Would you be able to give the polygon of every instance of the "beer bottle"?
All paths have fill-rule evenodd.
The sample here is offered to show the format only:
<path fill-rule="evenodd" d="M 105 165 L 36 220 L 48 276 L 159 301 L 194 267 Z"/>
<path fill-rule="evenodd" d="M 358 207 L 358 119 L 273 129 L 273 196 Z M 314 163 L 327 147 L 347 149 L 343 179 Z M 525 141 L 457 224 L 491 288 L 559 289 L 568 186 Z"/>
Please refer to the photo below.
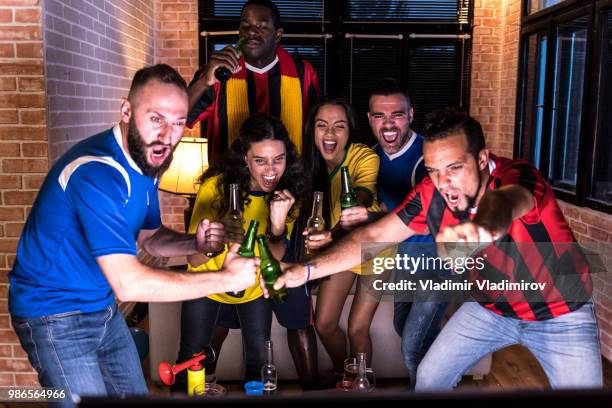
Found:
<path fill-rule="evenodd" d="M 255 257 L 254 248 L 255 243 L 255 239 L 259 225 L 259 222 L 255 220 L 251 220 L 248 228 L 247 233 L 239 249 L 238 250 L 238 254 L 243 257 L 250 258 Z M 239 298 L 243 297 L 245 292 L 244 290 L 237 292 L 226 292 L 228 295 Z"/>
<path fill-rule="evenodd" d="M 280 304 L 284 302 L 287 296 L 287 292 L 285 286 L 278 290 L 274 290 L 273 286 L 277 278 L 281 276 L 281 272 L 280 265 L 276 259 L 272 255 L 267 245 L 264 235 L 257 235 L 257 241 L 259 249 L 260 261 L 260 272 L 262 276 L 271 298 L 275 303 Z"/>
<path fill-rule="evenodd" d="M 325 229 L 325 221 L 322 215 L 323 197 L 323 193 L 320 191 L 315 191 L 313 201 L 312 213 L 310 217 L 307 222 L 306 226 L 308 234 L 306 240 L 311 234 L 322 233 Z M 306 246 L 306 252 L 307 256 L 311 256 L 313 254 L 308 250 L 308 246 Z"/>
<path fill-rule="evenodd" d="M 216 69 L 214 73 L 216 79 L 217 79 L 221 82 L 227 82 L 230 78 L 232 74 L 228 68 L 221 66 Z M 234 46 L 234 47 L 240 57 L 242 51 L 242 47 L 247 43 L 247 37 L 240 37 L 238 41 Z"/>
<path fill-rule="evenodd" d="M 229 206 L 229 210 L 225 217 L 225 218 L 234 230 L 239 231 L 237 230 L 243 231 L 243 221 L 242 214 L 239 208 L 239 184 L 230 184 Z"/>
<path fill-rule="evenodd" d="M 266 361 L 261 370 L 261 380 L 264 385 L 264 391 L 269 392 L 273 391 L 277 389 L 277 370 L 274 364 L 273 359 L 273 342 L 269 340 L 265 342 L 266 357 Z"/>
<path fill-rule="evenodd" d="M 341 169 L 341 175 L 342 189 L 340 198 L 341 208 L 344 209 L 351 208 L 359 205 L 355 192 L 352 187 L 351 181 L 347 166 L 343 166 Z"/>

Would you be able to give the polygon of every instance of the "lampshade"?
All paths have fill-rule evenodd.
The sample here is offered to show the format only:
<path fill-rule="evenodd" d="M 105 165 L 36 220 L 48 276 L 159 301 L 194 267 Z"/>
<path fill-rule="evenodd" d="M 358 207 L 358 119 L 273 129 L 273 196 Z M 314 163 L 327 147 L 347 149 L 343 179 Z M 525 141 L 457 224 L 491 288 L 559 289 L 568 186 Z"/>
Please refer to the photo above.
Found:
<path fill-rule="evenodd" d="M 170 167 L 163 175 L 160 182 L 159 189 L 171 193 L 185 195 L 196 195 L 198 190 L 199 185 L 198 178 L 208 167 L 208 162 L 207 143 L 205 139 L 197 138 L 188 138 L 184 137 L 179 144 L 174 152 L 174 157 Z"/>

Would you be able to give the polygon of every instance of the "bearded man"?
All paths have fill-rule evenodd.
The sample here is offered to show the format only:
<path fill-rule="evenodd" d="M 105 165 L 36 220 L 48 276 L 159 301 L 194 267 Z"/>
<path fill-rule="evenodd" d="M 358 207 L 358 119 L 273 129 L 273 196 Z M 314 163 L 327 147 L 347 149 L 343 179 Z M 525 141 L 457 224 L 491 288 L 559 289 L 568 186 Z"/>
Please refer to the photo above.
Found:
<path fill-rule="evenodd" d="M 19 242 L 16 259 L 10 275 L 9 306 L 13 326 L 42 386 L 63 389 L 66 397 L 60 403 L 70 406 L 81 396 L 97 396 L 146 394 L 147 390 L 135 345 L 123 318 L 117 310 L 115 297 L 123 301 L 161 302 L 193 299 L 216 293 L 246 289 L 255 281 L 257 261 L 232 255 L 220 273 L 210 274 L 181 273 L 152 268 L 140 263 L 136 257 L 137 242 L 153 255 L 166 257 L 216 252 L 226 239 L 223 224 L 203 220 L 195 235 L 180 234 L 162 226 L 157 193 L 159 177 L 171 162 L 173 150 L 182 138 L 188 109 L 186 84 L 179 74 L 169 66 L 161 64 L 139 70 L 135 75 L 127 98 L 121 102 L 119 125 L 80 142 L 59 158 L 46 177 L 26 223 Z"/>

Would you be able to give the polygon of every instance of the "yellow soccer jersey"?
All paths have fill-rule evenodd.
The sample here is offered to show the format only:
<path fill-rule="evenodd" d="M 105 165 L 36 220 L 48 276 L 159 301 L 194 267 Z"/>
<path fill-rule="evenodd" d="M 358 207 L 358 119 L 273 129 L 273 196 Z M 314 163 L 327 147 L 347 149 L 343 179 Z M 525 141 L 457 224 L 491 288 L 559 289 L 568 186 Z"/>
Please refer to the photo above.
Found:
<path fill-rule="evenodd" d="M 190 223 L 189 233 L 195 233 L 199 222 L 205 218 L 214 221 L 221 220 L 225 214 L 219 214 L 217 201 L 222 193 L 217 183 L 221 176 L 214 176 L 204 181 L 199 188 Z M 269 217 L 269 210 L 267 194 L 260 192 L 251 192 L 248 197 L 250 201 L 244 205 L 243 213 L 245 234 L 251 220 L 259 220 L 259 228 L 256 234 L 265 234 Z M 247 288 L 243 297 L 237 298 L 223 293 L 207 296 L 211 299 L 222 303 L 233 304 L 245 303 L 257 299 L 263 295 L 259 283 L 259 273 L 256 282 L 251 287 Z M 227 252 L 227 246 L 223 253 L 196 268 L 189 264 L 188 270 L 193 272 L 208 271 L 217 271 L 221 269 Z M 289 238 L 296 216 L 293 211 L 287 218 L 287 236 Z M 255 254 L 259 257 L 259 249 L 255 244 Z"/>
<path fill-rule="evenodd" d="M 347 166 L 352 183 L 353 189 L 357 191 L 365 191 L 373 197 L 373 203 L 368 209 L 369 211 L 378 212 L 380 208 L 376 199 L 376 185 L 380 161 L 379 156 L 371 149 L 365 145 L 357 143 L 352 143 L 347 150 L 345 156 L 339 166 L 329 175 L 328 179 L 330 183 L 330 213 L 331 223 L 330 230 L 339 222 L 341 214 L 340 195 L 341 197 L 341 167 Z M 359 274 L 361 273 L 361 267 L 357 266 L 349 270 Z"/>

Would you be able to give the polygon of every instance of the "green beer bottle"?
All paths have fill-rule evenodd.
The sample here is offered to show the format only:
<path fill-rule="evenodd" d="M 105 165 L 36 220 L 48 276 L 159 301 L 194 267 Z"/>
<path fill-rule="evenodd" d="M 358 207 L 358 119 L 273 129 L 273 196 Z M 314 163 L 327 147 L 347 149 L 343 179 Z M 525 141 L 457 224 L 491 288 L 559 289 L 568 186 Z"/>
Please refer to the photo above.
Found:
<path fill-rule="evenodd" d="M 344 209 L 351 208 L 359 205 L 355 192 L 352 187 L 351 181 L 347 166 L 343 166 L 341 169 L 341 175 L 342 189 L 340 199 L 341 208 Z"/>
<path fill-rule="evenodd" d="M 221 82 L 227 82 L 230 78 L 232 74 L 228 68 L 224 67 L 218 67 L 214 73 L 215 77 Z M 242 52 L 242 47 L 247 43 L 247 37 L 240 37 L 238 41 L 234 46 L 239 56 L 241 56 Z"/>
<path fill-rule="evenodd" d="M 238 254 L 243 257 L 250 258 L 255 257 L 254 249 L 255 243 L 255 239 L 259 225 L 259 222 L 255 220 L 251 220 L 245 237 L 238 250 Z M 245 292 L 244 290 L 237 292 L 226 292 L 228 295 L 239 298 L 243 297 Z"/>
<path fill-rule="evenodd" d="M 259 249 L 260 261 L 260 271 L 271 298 L 275 303 L 280 304 L 284 302 L 287 296 L 287 292 L 285 287 L 278 290 L 273 289 L 273 285 L 277 278 L 281 276 L 281 272 L 280 265 L 276 259 L 272 255 L 267 245 L 264 235 L 257 235 L 257 241 Z"/>

